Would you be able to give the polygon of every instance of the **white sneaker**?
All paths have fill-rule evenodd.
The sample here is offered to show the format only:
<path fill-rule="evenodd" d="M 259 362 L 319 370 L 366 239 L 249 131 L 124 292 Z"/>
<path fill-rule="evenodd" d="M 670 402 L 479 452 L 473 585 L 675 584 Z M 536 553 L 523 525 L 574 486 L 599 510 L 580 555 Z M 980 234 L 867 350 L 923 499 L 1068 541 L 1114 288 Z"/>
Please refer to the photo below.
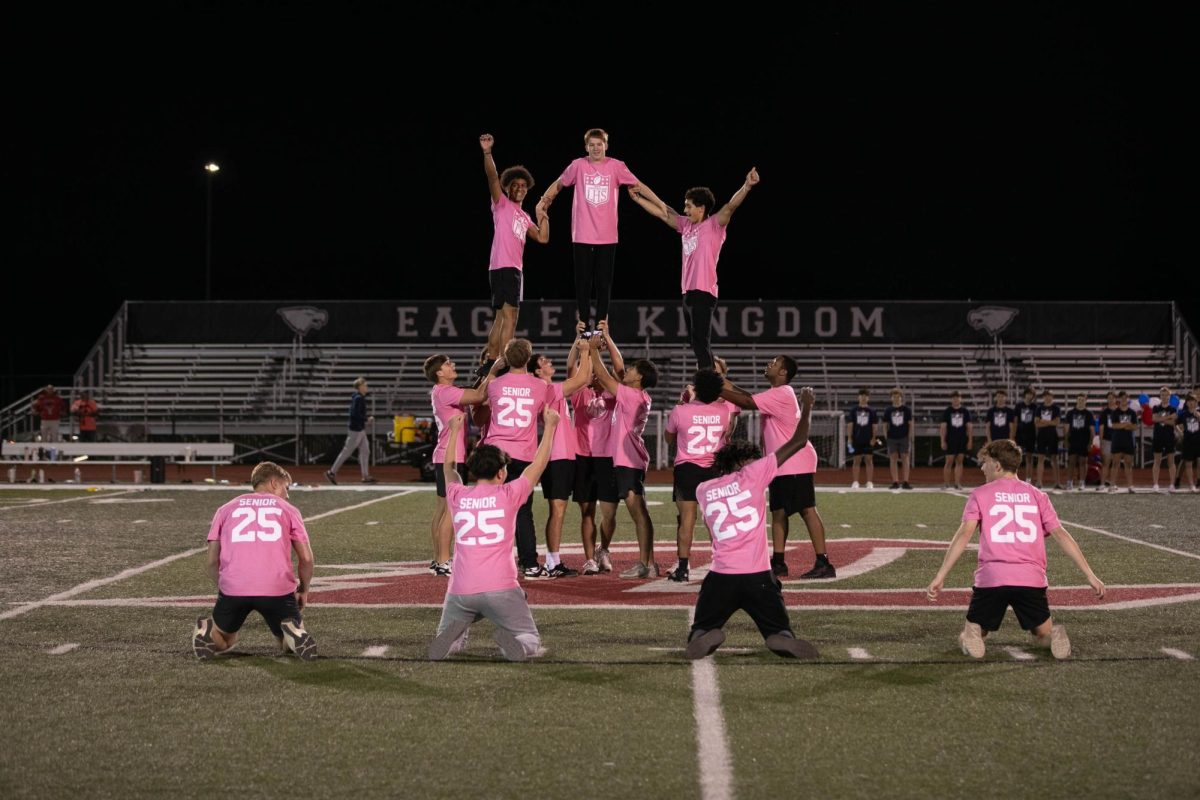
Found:
<path fill-rule="evenodd" d="M 859 489 L 860 487 L 858 480 L 851 483 L 850 489 L 855 490 Z"/>
<path fill-rule="evenodd" d="M 1074 489 L 1074 485 L 1073 481 L 1068 481 L 1065 487 L 1067 491 L 1070 491 Z"/>
<path fill-rule="evenodd" d="M 605 573 L 609 573 L 613 571 L 613 566 L 610 554 L 606 548 L 598 548 L 596 551 L 596 560 L 599 566 L 600 572 Z"/>
<path fill-rule="evenodd" d="M 619 577 L 625 579 L 644 579 L 650 577 L 650 567 L 643 563 L 639 562 L 636 565 L 620 573 Z M 655 573 L 657 573 L 657 568 L 655 565 Z"/>
<path fill-rule="evenodd" d="M 1072 651 L 1070 642 L 1063 625 L 1053 625 L 1050 636 L 1050 647 L 1052 655 L 1057 659 L 1061 660 L 1070 657 Z"/>
<path fill-rule="evenodd" d="M 584 575 L 592 575 L 599 574 L 601 570 L 595 559 L 589 559 L 582 565 L 581 572 Z"/>
<path fill-rule="evenodd" d="M 981 628 L 978 624 L 967 622 L 959 638 L 960 644 L 964 654 L 976 659 L 980 659 L 984 657 L 985 653 L 985 645 Z"/>
<path fill-rule="evenodd" d="M 1158 484 L 1156 483 L 1154 484 L 1153 485 L 1153 491 L 1155 492 L 1159 492 L 1160 488 Z"/>
<path fill-rule="evenodd" d="M 867 481 L 865 485 L 866 489 L 870 490 L 874 488 L 873 482 L 869 481 Z"/>

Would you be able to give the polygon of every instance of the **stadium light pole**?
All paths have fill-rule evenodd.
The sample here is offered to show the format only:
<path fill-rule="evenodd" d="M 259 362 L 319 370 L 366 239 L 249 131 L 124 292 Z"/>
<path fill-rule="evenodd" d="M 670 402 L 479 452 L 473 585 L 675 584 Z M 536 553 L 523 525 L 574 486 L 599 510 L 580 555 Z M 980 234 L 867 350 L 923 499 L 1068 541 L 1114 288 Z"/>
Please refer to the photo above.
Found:
<path fill-rule="evenodd" d="M 206 203 L 205 226 L 205 301 L 211 300 L 211 265 L 212 243 L 212 210 L 213 178 L 220 168 L 215 162 L 210 162 L 205 165 L 206 177 Z"/>

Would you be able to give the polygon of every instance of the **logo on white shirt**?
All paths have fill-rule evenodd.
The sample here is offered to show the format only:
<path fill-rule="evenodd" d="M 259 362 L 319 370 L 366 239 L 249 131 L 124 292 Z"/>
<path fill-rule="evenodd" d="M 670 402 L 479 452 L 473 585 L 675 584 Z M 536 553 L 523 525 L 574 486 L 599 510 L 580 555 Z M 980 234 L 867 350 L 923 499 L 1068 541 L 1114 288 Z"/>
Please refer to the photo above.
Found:
<path fill-rule="evenodd" d="M 594 206 L 607 204 L 610 199 L 610 177 L 602 174 L 593 174 L 583 177 L 585 201 Z"/>

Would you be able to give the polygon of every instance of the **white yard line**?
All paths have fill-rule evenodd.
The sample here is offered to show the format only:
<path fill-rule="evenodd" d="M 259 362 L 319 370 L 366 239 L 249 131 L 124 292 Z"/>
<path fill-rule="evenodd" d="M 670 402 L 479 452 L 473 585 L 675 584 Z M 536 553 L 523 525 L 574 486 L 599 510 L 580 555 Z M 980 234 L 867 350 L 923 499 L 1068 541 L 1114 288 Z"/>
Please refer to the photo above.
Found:
<path fill-rule="evenodd" d="M 67 643 L 46 651 L 52 655 L 62 655 L 72 651 L 79 647 L 79 643 Z"/>
<path fill-rule="evenodd" d="M 1021 648 L 1010 646 L 1002 648 L 1015 660 L 1020 661 L 1027 661 L 1036 660 L 1036 656 L 1033 655 L 1021 649 Z"/>
<path fill-rule="evenodd" d="M 1193 559 L 1200 560 L 1200 554 L 1186 552 L 1115 533 L 1102 529 L 1060 519 L 1060 522 L 1065 526 L 1069 526 L 1097 533 L 1117 539 L 1141 545 L 1162 551 L 1182 556 Z"/>
<path fill-rule="evenodd" d="M 53 505 L 100 499 L 96 493 L 90 493 L 82 496 L 59 500 L 47 501 L 27 504 L 23 505 L 6 505 L 0 506 L 0 511 L 23 509 L 24 508 L 44 508 Z M 135 490 L 125 490 L 122 491 L 103 494 L 103 498 L 109 498 L 134 493 Z"/>
<path fill-rule="evenodd" d="M 873 658 L 865 648 L 852 647 L 847 649 L 848 654 L 852 660 L 869 660 Z"/>
<path fill-rule="evenodd" d="M 715 662 L 710 656 L 692 662 L 693 705 L 698 749 L 697 756 L 701 794 L 702 800 L 731 800 L 734 796 L 732 781 L 732 764 L 724 716 L 721 707 L 720 691 L 717 679 Z M 689 629 L 694 617 L 694 608 L 690 608 L 688 617 Z"/>
<path fill-rule="evenodd" d="M 389 648 L 385 645 L 379 645 L 377 646 L 372 646 L 365 649 L 361 655 L 362 657 L 379 658 L 383 657 Z"/>
<path fill-rule="evenodd" d="M 1195 660 L 1194 656 L 1184 651 L 1178 649 L 1162 647 L 1161 652 L 1178 660 L 1189 661 Z"/>

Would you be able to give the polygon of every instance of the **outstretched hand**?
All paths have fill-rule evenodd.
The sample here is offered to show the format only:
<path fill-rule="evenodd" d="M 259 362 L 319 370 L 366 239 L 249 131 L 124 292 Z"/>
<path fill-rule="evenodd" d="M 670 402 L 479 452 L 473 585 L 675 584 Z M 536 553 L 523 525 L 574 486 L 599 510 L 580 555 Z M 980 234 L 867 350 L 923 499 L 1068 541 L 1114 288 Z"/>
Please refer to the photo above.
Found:
<path fill-rule="evenodd" d="M 815 393 L 813 388 L 805 385 L 800 392 L 800 402 L 805 408 L 813 406 L 815 402 Z"/>
<path fill-rule="evenodd" d="M 757 171 L 756 167 L 752 167 L 746 177 L 746 181 L 745 182 L 747 186 L 754 186 L 760 182 L 760 177 Z"/>
<path fill-rule="evenodd" d="M 479 138 L 481 148 L 484 154 L 490 154 L 494 146 L 494 137 L 490 134 L 482 134 Z"/>

